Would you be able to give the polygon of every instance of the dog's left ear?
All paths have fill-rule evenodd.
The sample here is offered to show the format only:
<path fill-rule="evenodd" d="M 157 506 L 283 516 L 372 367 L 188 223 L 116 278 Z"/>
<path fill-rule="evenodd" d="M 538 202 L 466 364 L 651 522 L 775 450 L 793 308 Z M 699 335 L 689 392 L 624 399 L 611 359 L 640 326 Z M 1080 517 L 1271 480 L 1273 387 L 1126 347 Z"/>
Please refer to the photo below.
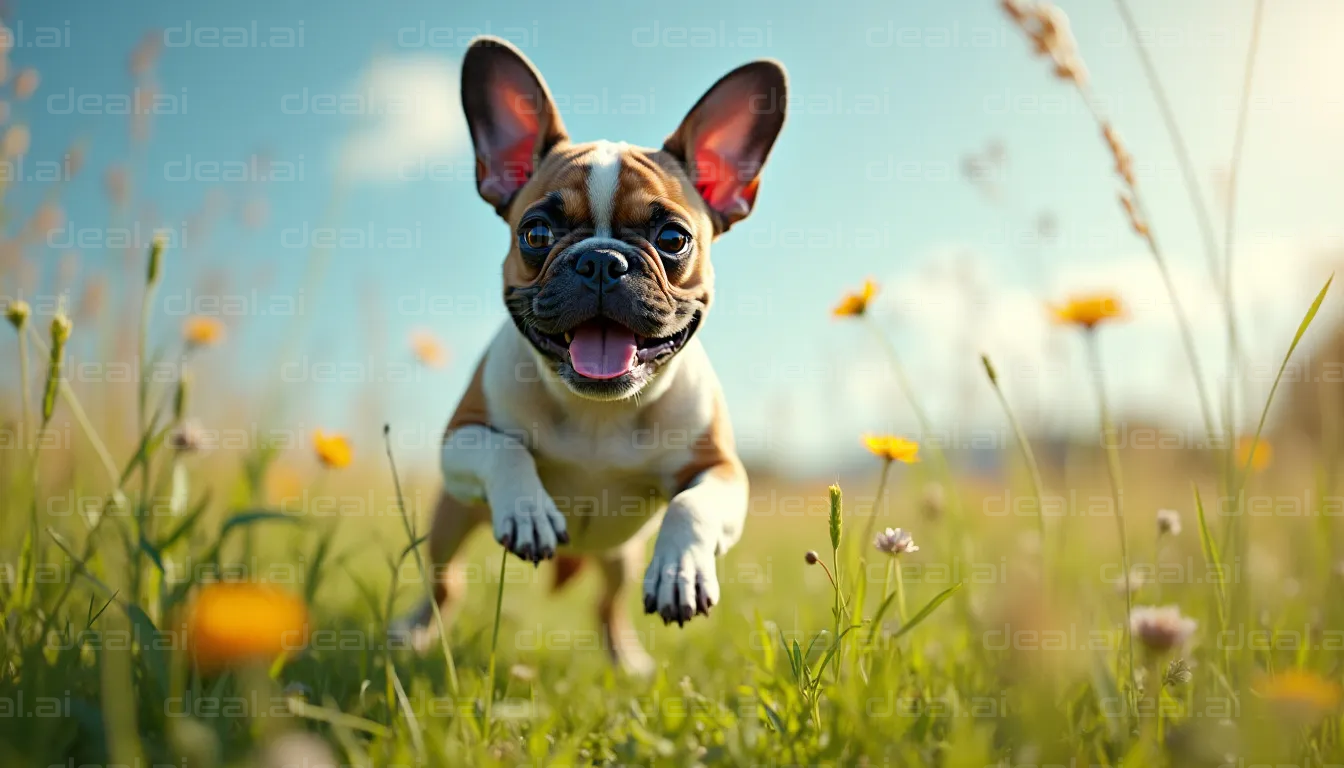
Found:
<path fill-rule="evenodd" d="M 666 139 L 663 149 L 678 159 L 686 169 L 696 188 L 715 216 L 715 229 L 719 234 L 749 214 L 754 204 L 761 169 L 784 122 L 787 91 L 785 71 L 779 63 L 771 60 L 760 60 L 742 66 L 725 75 L 704 94 L 673 133 Z"/>

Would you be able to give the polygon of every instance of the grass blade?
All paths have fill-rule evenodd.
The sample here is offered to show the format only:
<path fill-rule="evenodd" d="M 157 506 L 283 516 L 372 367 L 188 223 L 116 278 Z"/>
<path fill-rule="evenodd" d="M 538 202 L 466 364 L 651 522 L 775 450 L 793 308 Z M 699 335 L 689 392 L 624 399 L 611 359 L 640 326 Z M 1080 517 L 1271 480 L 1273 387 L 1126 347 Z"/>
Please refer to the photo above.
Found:
<path fill-rule="evenodd" d="M 962 587 L 961 582 L 945 590 L 934 597 L 929 602 L 895 633 L 891 636 L 890 640 L 895 641 L 922 623 L 928 616 Z"/>

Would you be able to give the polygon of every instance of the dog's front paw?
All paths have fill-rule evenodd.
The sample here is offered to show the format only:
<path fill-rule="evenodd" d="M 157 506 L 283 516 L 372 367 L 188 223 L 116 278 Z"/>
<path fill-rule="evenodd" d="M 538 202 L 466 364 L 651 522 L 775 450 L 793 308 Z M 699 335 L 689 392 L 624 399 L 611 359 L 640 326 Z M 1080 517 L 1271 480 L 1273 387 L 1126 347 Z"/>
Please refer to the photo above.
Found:
<path fill-rule="evenodd" d="M 548 494 L 539 485 L 532 493 L 504 493 L 491 500 L 491 505 L 494 536 L 499 543 L 522 559 L 536 564 L 555 555 L 557 546 L 569 543 L 566 521 Z"/>
<path fill-rule="evenodd" d="M 666 624 L 675 621 L 680 626 L 697 614 L 708 615 L 710 610 L 720 599 L 713 546 L 691 541 L 676 541 L 674 536 L 660 535 L 644 580 L 644 605 L 646 614 L 658 613 Z"/>

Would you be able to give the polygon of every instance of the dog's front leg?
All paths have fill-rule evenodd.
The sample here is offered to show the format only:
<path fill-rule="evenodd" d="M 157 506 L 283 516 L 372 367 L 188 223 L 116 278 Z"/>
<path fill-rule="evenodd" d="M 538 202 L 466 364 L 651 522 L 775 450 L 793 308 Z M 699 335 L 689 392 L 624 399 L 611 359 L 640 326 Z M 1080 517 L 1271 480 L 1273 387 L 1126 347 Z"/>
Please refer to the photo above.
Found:
<path fill-rule="evenodd" d="M 699 474 L 690 484 L 671 499 L 656 540 L 653 556 L 644 579 L 644 605 L 646 613 L 658 613 L 667 624 L 675 620 L 680 626 L 697 614 L 708 615 L 710 608 L 719 601 L 719 585 L 717 580 L 715 557 L 724 553 L 740 538 L 747 511 L 748 489 L 745 471 L 737 460 L 726 460 Z"/>
<path fill-rule="evenodd" d="M 494 537 L 507 549 L 523 559 L 535 563 L 553 557 L 557 546 L 569 542 L 566 522 L 540 481 L 533 457 L 521 440 L 479 425 L 469 425 L 456 429 L 446 437 L 442 454 L 442 466 L 446 492 L 460 500 L 469 503 L 485 501 L 490 507 Z"/>

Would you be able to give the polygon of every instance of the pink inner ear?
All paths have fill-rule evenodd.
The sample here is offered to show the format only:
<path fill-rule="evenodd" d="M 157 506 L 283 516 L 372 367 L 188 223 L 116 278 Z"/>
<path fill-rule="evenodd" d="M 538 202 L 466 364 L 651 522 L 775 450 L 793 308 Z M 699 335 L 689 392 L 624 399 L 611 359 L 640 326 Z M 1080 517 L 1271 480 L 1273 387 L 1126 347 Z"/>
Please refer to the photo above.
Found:
<path fill-rule="evenodd" d="M 481 193 L 493 192 L 504 198 L 508 198 L 524 185 L 533 173 L 533 159 L 539 131 L 539 119 L 536 100 L 532 95 L 506 82 L 500 85 L 497 100 L 501 113 L 498 117 L 498 137 L 494 146 L 490 146 L 485 157 L 486 173 L 482 175 Z"/>
<path fill-rule="evenodd" d="M 755 175 L 742 166 L 744 143 L 753 123 L 749 113 L 738 113 L 706 126 L 695 145 L 694 156 L 695 187 L 712 209 L 729 216 L 745 216 L 753 205 L 757 187 Z"/>
<path fill-rule="evenodd" d="M 745 215 L 754 203 L 757 186 L 756 179 L 745 181 L 739 178 L 740 169 L 733 162 L 711 149 L 701 148 L 695 153 L 695 188 L 711 208 L 726 215 Z"/>

